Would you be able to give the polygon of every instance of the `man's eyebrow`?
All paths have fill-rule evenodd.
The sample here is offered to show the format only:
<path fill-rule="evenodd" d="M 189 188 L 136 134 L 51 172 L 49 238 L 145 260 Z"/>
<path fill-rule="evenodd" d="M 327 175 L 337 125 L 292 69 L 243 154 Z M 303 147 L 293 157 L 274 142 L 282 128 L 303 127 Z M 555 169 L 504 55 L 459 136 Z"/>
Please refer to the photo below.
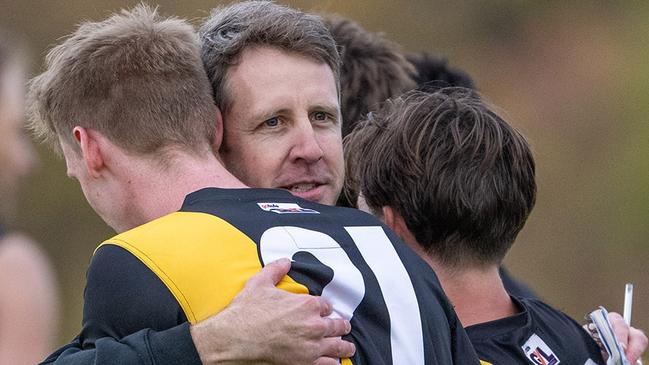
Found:
<path fill-rule="evenodd" d="M 337 104 L 324 103 L 320 103 L 315 105 L 311 107 L 311 111 L 323 111 L 336 115 L 340 114 L 341 109 L 340 108 Z"/>
<path fill-rule="evenodd" d="M 291 112 L 289 109 L 272 109 L 270 110 L 266 109 L 268 110 L 263 110 L 253 111 L 251 114 L 251 118 L 249 119 L 256 121 L 264 121 L 275 116 L 281 115 L 283 114 L 287 114 Z"/>

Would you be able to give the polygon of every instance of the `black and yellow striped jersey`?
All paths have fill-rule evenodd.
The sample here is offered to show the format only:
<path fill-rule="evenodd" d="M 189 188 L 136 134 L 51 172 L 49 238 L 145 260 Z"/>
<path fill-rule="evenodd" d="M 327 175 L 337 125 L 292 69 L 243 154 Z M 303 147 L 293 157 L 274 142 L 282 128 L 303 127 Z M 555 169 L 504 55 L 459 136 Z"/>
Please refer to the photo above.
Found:
<path fill-rule="evenodd" d="M 82 348 L 91 348 L 103 337 L 119 338 L 144 329 L 164 330 L 185 322 L 196 323 L 223 309 L 243 286 L 264 264 L 283 257 L 290 257 L 293 261 L 291 271 L 278 286 L 292 292 L 322 295 L 334 305 L 334 316 L 350 319 L 353 331 L 345 338 L 355 343 L 358 350 L 352 359 L 343 359 L 342 364 L 479 364 L 478 359 L 464 330 L 430 267 L 375 218 L 357 210 L 320 205 L 294 197 L 288 191 L 267 189 L 228 189 L 206 188 L 188 195 L 180 210 L 109 239 L 96 250 L 88 270 L 82 333 L 78 340 Z M 187 356 L 197 358 L 195 351 Z"/>
<path fill-rule="evenodd" d="M 484 365 L 526 364 L 547 365 L 567 364 L 586 365 L 602 365 L 607 363 L 603 360 L 598 346 L 581 326 L 565 314 L 536 299 L 530 298 L 512 298 L 521 312 L 513 316 L 467 327 L 466 330 L 476 350 Z"/>

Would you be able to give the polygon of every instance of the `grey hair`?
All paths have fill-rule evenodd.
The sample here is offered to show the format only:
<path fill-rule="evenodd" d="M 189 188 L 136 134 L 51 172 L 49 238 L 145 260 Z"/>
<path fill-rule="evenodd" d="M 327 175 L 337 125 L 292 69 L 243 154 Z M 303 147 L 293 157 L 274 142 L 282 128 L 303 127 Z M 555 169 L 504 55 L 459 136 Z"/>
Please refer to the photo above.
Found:
<path fill-rule="evenodd" d="M 227 75 L 229 67 L 237 63 L 243 51 L 250 46 L 267 46 L 298 54 L 329 65 L 334 75 L 338 92 L 340 89 L 339 84 L 341 63 L 339 51 L 333 38 L 319 16 L 307 13 L 268 1 L 245 1 L 228 6 L 215 8 L 199 31 L 202 46 L 201 55 L 206 71 L 211 82 L 216 104 L 224 113 L 231 103 L 227 90 Z"/>

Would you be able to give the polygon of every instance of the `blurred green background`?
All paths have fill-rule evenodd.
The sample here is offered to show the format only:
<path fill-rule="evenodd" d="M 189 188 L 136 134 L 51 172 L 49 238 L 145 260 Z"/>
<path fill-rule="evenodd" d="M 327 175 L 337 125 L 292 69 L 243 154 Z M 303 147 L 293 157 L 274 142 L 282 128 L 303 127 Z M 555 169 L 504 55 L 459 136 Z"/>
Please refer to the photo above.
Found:
<path fill-rule="evenodd" d="M 307 10 L 334 12 L 355 19 L 369 30 L 382 32 L 409 51 L 428 51 L 447 56 L 451 64 L 470 72 L 487 99 L 499 106 L 514 124 L 529 138 L 536 155 L 539 190 L 536 208 L 506 261 L 513 274 L 529 283 L 542 297 L 578 320 L 599 304 L 621 313 L 624 283 L 635 282 L 634 325 L 649 329 L 649 122 L 649 44 L 649 3 L 616 1 L 573 1 L 561 2 L 500 0 L 484 1 L 362 1 L 340 0 L 335 1 L 294 1 L 285 3 Z M 112 233 L 87 205 L 77 184 L 66 178 L 64 162 L 40 146 L 41 165 L 25 188 L 19 213 L 14 224 L 40 241 L 56 266 L 63 303 L 59 343 L 68 342 L 80 329 L 85 271 L 94 247 Z M 35 0 L 14 1 L 0 0 L 0 26 L 24 35 L 31 52 L 31 71 L 39 71 L 46 51 L 84 20 L 100 20 L 119 8 L 133 6 L 137 1 Z M 161 13 L 189 18 L 196 25 L 218 2 L 194 0 L 159 2 Z"/>

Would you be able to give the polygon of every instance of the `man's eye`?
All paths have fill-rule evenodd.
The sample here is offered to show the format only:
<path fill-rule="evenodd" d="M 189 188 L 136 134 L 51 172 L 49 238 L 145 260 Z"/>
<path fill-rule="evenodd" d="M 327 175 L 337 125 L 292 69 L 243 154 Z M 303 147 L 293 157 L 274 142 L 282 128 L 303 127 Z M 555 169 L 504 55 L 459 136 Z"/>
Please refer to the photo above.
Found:
<path fill-rule="evenodd" d="M 275 117 L 268 119 L 264 121 L 264 124 L 268 127 L 275 127 L 279 125 L 279 118 Z"/>
<path fill-rule="evenodd" d="M 314 120 L 319 121 L 325 121 L 327 118 L 327 114 L 324 112 L 315 112 L 313 115 Z"/>

